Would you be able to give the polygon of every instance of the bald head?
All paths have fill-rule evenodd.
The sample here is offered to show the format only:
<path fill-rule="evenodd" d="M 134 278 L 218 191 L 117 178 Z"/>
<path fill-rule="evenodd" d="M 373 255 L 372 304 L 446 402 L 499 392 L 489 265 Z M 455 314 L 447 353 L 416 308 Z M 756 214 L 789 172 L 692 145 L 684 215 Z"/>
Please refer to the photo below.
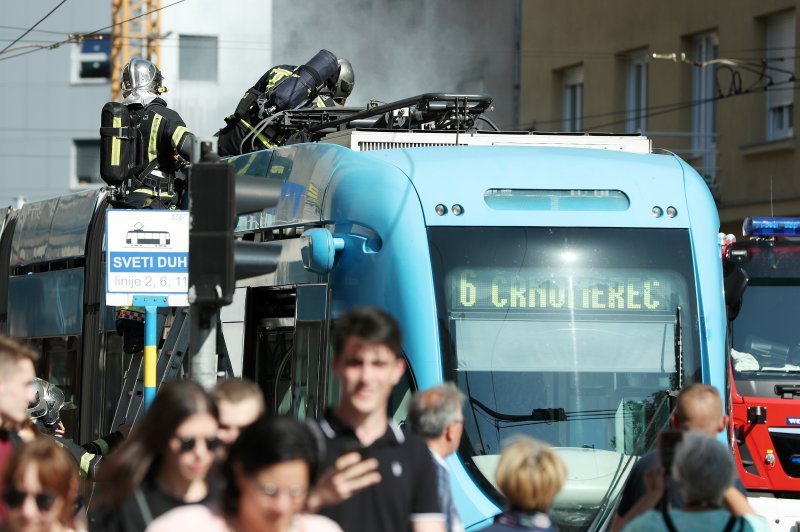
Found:
<path fill-rule="evenodd" d="M 714 387 L 704 384 L 691 384 L 680 391 L 678 397 L 673 422 L 676 428 L 700 433 L 713 437 L 725 428 L 728 418 L 723 414 L 721 397 Z"/>

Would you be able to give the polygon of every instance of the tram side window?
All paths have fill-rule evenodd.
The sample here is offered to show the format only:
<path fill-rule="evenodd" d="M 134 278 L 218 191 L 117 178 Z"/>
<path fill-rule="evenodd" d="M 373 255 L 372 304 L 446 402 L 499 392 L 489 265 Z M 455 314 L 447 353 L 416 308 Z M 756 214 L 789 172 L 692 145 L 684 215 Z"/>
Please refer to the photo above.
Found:
<path fill-rule="evenodd" d="M 323 344 L 325 321 L 298 321 L 295 335 L 296 341 L 292 372 L 293 376 L 292 385 L 292 412 L 297 418 L 302 420 L 308 417 L 316 418 L 322 415 L 323 407 L 319 402 L 320 386 L 326 373 L 325 360 Z"/>
<path fill-rule="evenodd" d="M 268 413 L 282 415 L 290 413 L 291 403 L 291 382 L 293 343 L 293 327 L 280 327 L 275 329 L 267 328 L 262 330 L 259 335 L 255 368 L 255 379 L 265 393 L 266 408 Z"/>
<path fill-rule="evenodd" d="M 57 386 L 64 392 L 67 408 L 61 411 L 61 418 L 65 427 L 65 437 L 75 439 L 79 433 L 79 413 L 78 408 L 80 408 L 79 393 L 80 386 L 78 357 L 81 350 L 81 342 L 79 337 L 75 336 L 68 337 L 46 338 L 35 341 L 34 346 L 41 354 L 37 369 L 37 376 Z"/>
<path fill-rule="evenodd" d="M 125 372 L 128 368 L 132 356 L 124 353 L 121 336 L 115 332 L 104 334 L 104 346 L 103 350 L 104 355 L 102 371 L 105 383 L 103 397 L 101 429 L 102 434 L 106 434 L 112 431 L 113 420 L 118 401 L 122 392 Z"/>

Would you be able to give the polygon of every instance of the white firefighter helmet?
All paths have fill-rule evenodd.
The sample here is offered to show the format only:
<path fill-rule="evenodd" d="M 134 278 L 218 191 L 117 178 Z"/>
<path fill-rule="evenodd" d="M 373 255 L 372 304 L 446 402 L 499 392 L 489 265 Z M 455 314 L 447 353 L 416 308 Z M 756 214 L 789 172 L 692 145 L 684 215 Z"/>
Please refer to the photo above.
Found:
<path fill-rule="evenodd" d="M 122 72 L 121 87 L 125 105 L 137 103 L 142 105 L 146 105 L 166 90 L 162 85 L 163 77 L 159 69 L 152 62 L 137 57 L 132 59 L 124 66 Z"/>
<path fill-rule="evenodd" d="M 338 59 L 339 70 L 338 71 L 338 77 L 333 92 L 333 98 L 337 103 L 342 104 L 351 93 L 353 89 L 355 80 L 354 71 L 350 62 L 346 59 Z"/>

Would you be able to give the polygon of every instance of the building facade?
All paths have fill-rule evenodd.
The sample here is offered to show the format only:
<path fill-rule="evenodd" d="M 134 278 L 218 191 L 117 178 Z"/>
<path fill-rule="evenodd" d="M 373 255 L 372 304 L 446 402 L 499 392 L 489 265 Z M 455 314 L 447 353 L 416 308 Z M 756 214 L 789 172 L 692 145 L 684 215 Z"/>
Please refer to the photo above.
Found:
<path fill-rule="evenodd" d="M 800 5 L 796 0 L 763 0 L 759 2 L 740 0 L 677 1 L 668 4 L 625 0 L 604 3 L 564 0 L 556 3 L 536 0 L 523 3 L 521 30 L 521 80 L 520 123 L 524 128 L 545 131 L 641 132 L 653 138 L 654 146 L 675 152 L 692 164 L 705 178 L 717 202 L 723 230 L 740 236 L 742 218 L 754 215 L 800 215 L 800 158 L 794 132 L 797 56 L 797 10 Z"/>

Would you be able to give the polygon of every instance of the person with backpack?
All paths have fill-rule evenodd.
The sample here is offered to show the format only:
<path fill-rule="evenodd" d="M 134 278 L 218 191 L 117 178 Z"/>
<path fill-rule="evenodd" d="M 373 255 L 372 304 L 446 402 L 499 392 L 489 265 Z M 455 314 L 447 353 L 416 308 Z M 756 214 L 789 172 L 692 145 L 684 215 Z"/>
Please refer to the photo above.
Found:
<path fill-rule="evenodd" d="M 114 187 L 110 202 L 113 207 L 124 209 L 177 209 L 181 201 L 181 195 L 186 186 L 186 178 L 177 171 L 192 162 L 194 137 L 179 114 L 170 108 L 160 96 L 167 91 L 160 71 L 152 62 L 135 57 L 123 67 L 121 85 L 123 102 L 109 102 L 104 105 L 101 115 L 101 176 L 106 183 Z M 123 338 L 125 353 L 140 352 L 144 346 L 144 321 L 145 311 L 142 307 L 124 306 L 116 308 L 116 329 Z"/>
<path fill-rule="evenodd" d="M 179 114 L 170 108 L 160 96 L 168 90 L 163 86 L 163 77 L 159 69 L 152 62 L 139 58 L 135 58 L 123 67 L 121 83 L 123 102 L 110 102 L 105 105 L 101 117 L 101 175 L 106 183 L 118 187 L 118 193 L 111 202 L 115 207 L 134 209 L 177 209 L 180 192 L 186 187 L 185 178 L 178 174 L 178 170 L 191 162 L 194 137 Z"/>
<path fill-rule="evenodd" d="M 751 513 L 742 514 L 728 510 L 723 503 L 723 495 L 733 484 L 736 474 L 736 469 L 730 452 L 726 446 L 718 441 L 700 434 L 687 432 L 677 445 L 670 470 L 671 475 L 677 482 L 682 492 L 684 503 L 680 509 L 664 506 L 658 507 L 666 487 L 664 471 L 660 468 L 649 469 L 645 475 L 646 491 L 644 499 L 652 509 L 634 518 L 622 528 L 623 532 L 661 531 L 666 532 L 682 531 L 767 532 L 770 528 L 765 518 Z"/>
<path fill-rule="evenodd" d="M 343 105 L 354 88 L 354 73 L 351 63 L 345 59 L 339 59 L 332 53 L 323 49 L 305 64 L 298 66 L 282 64 L 271 68 L 244 94 L 233 114 L 225 118 L 226 126 L 217 133 L 218 139 L 217 153 L 222 157 L 238 155 L 281 145 L 288 139 L 278 126 L 279 112 L 298 108 L 331 107 Z"/>

